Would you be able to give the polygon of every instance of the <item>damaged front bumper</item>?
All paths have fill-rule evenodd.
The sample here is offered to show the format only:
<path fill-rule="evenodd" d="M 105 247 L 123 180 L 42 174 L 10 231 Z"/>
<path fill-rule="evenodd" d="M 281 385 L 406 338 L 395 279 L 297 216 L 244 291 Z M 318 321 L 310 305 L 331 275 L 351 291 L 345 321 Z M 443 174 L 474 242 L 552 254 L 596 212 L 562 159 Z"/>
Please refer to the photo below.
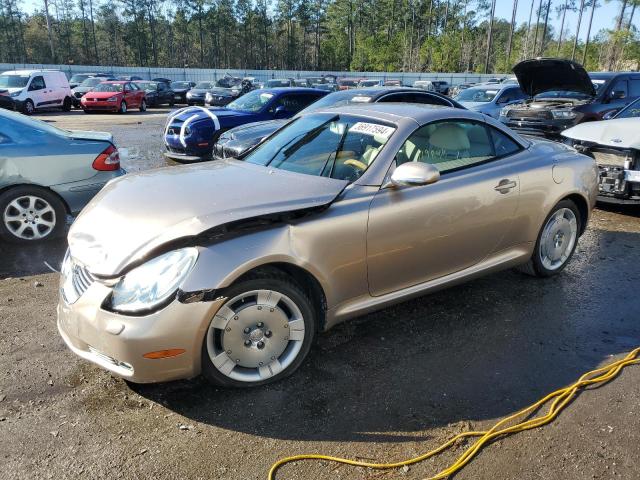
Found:
<path fill-rule="evenodd" d="M 67 303 L 61 293 L 57 312 L 59 333 L 70 349 L 79 356 L 133 383 L 153 383 L 194 377 L 200 373 L 202 344 L 211 319 L 225 299 L 219 298 L 209 302 L 197 301 L 186 303 L 177 299 L 162 309 L 143 316 L 130 316 L 106 310 L 103 306 L 112 289 L 98 281 L 92 281 L 84 293 L 71 305 Z M 181 352 L 173 356 L 161 358 L 148 358 L 155 356 L 149 354 L 166 351 Z"/>

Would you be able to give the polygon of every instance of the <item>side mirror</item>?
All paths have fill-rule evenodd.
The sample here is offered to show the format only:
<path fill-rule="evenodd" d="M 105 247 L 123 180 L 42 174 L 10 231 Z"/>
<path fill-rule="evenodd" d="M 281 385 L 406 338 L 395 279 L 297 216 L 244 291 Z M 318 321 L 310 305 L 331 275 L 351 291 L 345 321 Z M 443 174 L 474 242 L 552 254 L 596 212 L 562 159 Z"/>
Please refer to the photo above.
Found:
<path fill-rule="evenodd" d="M 405 187 L 425 185 L 431 184 L 437 182 L 440 178 L 440 172 L 436 167 L 428 163 L 416 162 L 407 162 L 397 167 L 392 174 L 390 180 L 384 187 Z"/>
<path fill-rule="evenodd" d="M 612 91 L 611 94 L 611 99 L 620 99 L 625 98 L 626 94 L 624 91 Z"/>
<path fill-rule="evenodd" d="M 603 120 L 607 120 L 611 119 L 617 114 L 619 110 L 618 109 L 614 109 L 614 110 L 609 111 L 602 116 Z"/>
<path fill-rule="evenodd" d="M 273 117 L 276 119 L 281 119 L 286 117 L 288 112 L 287 111 L 284 106 L 279 106 L 274 110 Z"/>

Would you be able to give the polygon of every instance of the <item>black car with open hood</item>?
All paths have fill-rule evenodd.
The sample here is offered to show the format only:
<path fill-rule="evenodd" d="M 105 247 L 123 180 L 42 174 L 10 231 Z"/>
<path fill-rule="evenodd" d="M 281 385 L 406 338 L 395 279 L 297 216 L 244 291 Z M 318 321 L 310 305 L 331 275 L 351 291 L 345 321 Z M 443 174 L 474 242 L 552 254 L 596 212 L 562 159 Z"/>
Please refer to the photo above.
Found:
<path fill-rule="evenodd" d="M 588 74 L 581 64 L 569 60 L 553 58 L 537 58 L 523 61 L 514 66 L 513 70 L 523 91 L 532 98 L 521 103 L 509 105 L 501 111 L 500 119 L 511 128 L 521 133 L 557 139 L 562 131 L 584 121 L 600 120 L 606 113 L 620 109 L 640 96 L 640 73 L 610 72 Z"/>

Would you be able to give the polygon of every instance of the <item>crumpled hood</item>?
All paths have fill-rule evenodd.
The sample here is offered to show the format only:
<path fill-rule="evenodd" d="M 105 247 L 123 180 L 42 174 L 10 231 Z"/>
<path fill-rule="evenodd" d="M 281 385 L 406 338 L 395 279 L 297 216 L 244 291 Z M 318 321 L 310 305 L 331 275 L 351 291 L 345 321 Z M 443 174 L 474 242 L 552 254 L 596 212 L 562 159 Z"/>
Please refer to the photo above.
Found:
<path fill-rule="evenodd" d="M 561 135 L 576 140 L 591 142 L 612 147 L 621 148 L 629 148 L 640 149 L 640 118 L 622 118 L 603 121 L 589 122 L 582 123 L 566 130 Z"/>
<path fill-rule="evenodd" d="M 185 122 L 195 115 L 196 117 L 189 121 L 191 123 L 205 119 L 211 119 L 211 113 L 221 121 L 226 118 L 245 117 L 252 115 L 251 113 L 243 112 L 229 109 L 222 107 L 186 107 L 175 112 L 172 112 L 169 116 L 171 121 L 177 120 L 180 122 Z"/>
<path fill-rule="evenodd" d="M 532 97 L 544 92 L 557 90 L 577 92 L 592 96 L 596 94 L 592 81 L 582 65 L 569 60 L 550 58 L 539 58 L 522 61 L 513 67 L 513 71 L 517 78 L 523 92 Z"/>
<path fill-rule="evenodd" d="M 141 261 L 150 253 L 167 242 L 200 234 L 210 229 L 236 221 L 267 215 L 329 205 L 342 191 L 348 182 L 329 178 L 294 173 L 232 160 L 225 160 L 203 164 L 164 168 L 142 173 L 126 175 L 108 183 L 83 210 L 71 227 L 68 238 L 71 255 L 86 266 L 94 274 L 107 277 L 116 277 L 132 262 Z"/>

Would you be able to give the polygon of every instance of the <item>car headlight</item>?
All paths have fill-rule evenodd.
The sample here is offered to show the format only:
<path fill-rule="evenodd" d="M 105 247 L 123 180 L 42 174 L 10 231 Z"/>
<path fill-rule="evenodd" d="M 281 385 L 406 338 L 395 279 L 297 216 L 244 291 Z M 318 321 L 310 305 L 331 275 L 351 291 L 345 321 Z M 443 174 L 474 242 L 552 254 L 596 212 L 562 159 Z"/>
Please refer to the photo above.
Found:
<path fill-rule="evenodd" d="M 22 90 L 18 90 L 18 91 L 13 92 L 9 95 L 12 97 L 16 97 L 19 96 L 22 92 Z"/>
<path fill-rule="evenodd" d="M 107 99 L 108 102 L 115 102 L 117 101 L 117 97 L 116 96 L 112 96 Z"/>
<path fill-rule="evenodd" d="M 153 309 L 168 300 L 174 295 L 182 282 L 191 270 L 197 259 L 198 253 L 196 248 L 189 247 L 169 252 L 159 256 L 128 272 L 113 288 L 111 299 L 111 308 L 115 311 L 126 313 L 134 313 Z"/>
<path fill-rule="evenodd" d="M 572 119 L 576 118 L 577 114 L 573 111 L 569 110 L 552 110 L 552 114 L 554 119 Z"/>
<path fill-rule="evenodd" d="M 190 91 L 186 93 L 186 95 L 189 99 L 192 95 L 192 91 L 191 93 Z"/>

